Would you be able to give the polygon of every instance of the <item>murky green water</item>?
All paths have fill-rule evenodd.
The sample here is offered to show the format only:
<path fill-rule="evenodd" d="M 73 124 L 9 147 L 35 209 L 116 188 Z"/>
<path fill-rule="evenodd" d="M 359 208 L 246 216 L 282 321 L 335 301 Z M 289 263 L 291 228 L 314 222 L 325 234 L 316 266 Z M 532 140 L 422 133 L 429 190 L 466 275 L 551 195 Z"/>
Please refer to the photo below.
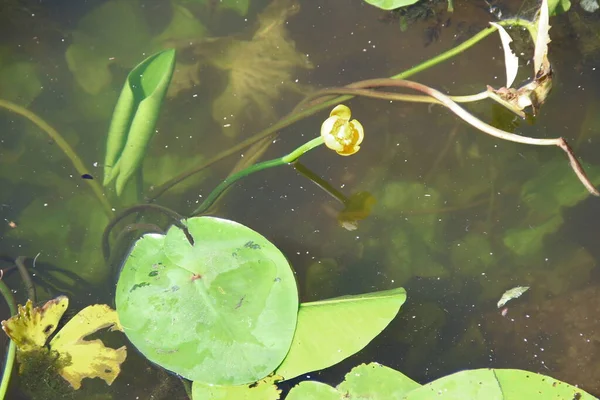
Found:
<path fill-rule="evenodd" d="M 346 102 L 365 128 L 365 139 L 358 154 L 342 158 L 322 147 L 304 156 L 301 163 L 348 196 L 367 190 L 377 201 L 372 213 L 351 232 L 338 225 L 339 203 L 291 168 L 264 171 L 240 182 L 218 204 L 217 215 L 241 222 L 267 236 L 287 255 L 297 272 L 302 301 L 404 286 L 409 295 L 399 317 L 366 350 L 334 367 L 310 376 L 335 385 L 357 363 L 375 361 L 400 370 L 421 383 L 464 368 L 489 367 L 522 368 L 554 376 L 598 395 L 599 276 L 597 218 L 600 213 L 600 200 L 589 196 L 570 169 L 565 155 L 556 147 L 537 147 L 503 142 L 474 130 L 442 107 L 359 98 Z M 296 14 L 285 7 L 261 25 L 257 16 L 269 2 L 252 0 L 246 17 L 195 2 L 110 1 L 40 3 L 8 0 L 0 7 L 0 98 L 23 106 L 55 128 L 76 151 L 97 182 L 101 182 L 107 128 L 118 93 L 129 70 L 156 48 L 178 48 L 177 70 L 144 166 L 146 197 L 167 180 L 264 129 L 293 108 L 311 90 L 397 74 L 456 45 L 487 26 L 501 10 L 503 17 L 532 16 L 532 4 L 496 2 L 492 11 L 486 1 L 455 1 L 455 13 L 447 13 L 442 2 L 402 33 L 398 14 L 383 13 L 358 1 L 342 2 L 327 0 L 301 2 Z M 111 304 L 117 272 L 102 261 L 101 234 L 108 221 L 101 206 L 57 144 L 25 118 L 2 108 L 0 112 L 0 266 L 19 303 L 25 303 L 28 293 L 12 264 L 22 255 L 34 278 L 39 302 L 61 293 L 69 294 L 73 311 L 97 302 Z M 575 4 L 569 13 L 552 19 L 550 58 L 555 73 L 553 90 L 534 121 L 525 122 L 489 101 L 465 106 L 474 114 L 500 128 L 533 137 L 563 137 L 568 140 L 595 183 L 599 182 L 600 14 L 587 14 Z M 504 57 L 498 36 L 492 35 L 461 55 L 410 78 L 456 96 L 504 86 Z M 100 381 L 85 380 L 81 398 L 186 398 L 177 380 L 148 363 L 131 348 L 121 374 L 110 388 Z M 188 215 L 249 151 L 232 155 L 163 194 L 155 202 Z M 317 135 L 327 112 L 321 112 L 282 130 L 260 159 L 276 158 Z M 505 290 L 522 284 L 532 287 L 523 297 L 510 303 L 505 317 L 495 304 Z M 518 82 L 529 77 L 531 46 L 522 41 L 515 48 L 523 54 Z M 241 64 L 257 76 L 231 87 Z M 8 399 L 19 399 L 21 383 L 15 373 Z M 107 342 L 117 347 L 125 341 L 119 334 L 109 334 Z M 164 225 L 164 221 L 150 213 L 144 221 Z M 2 304 L 1 315 L 4 320 L 9 312 Z M 255 47 L 233 47 L 254 41 Z"/>

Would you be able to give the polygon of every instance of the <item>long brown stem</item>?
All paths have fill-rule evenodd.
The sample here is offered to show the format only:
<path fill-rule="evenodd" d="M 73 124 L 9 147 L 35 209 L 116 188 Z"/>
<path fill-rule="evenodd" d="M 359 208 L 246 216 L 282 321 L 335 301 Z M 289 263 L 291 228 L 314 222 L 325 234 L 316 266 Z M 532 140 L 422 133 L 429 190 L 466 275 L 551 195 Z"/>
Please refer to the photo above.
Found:
<path fill-rule="evenodd" d="M 518 143 L 534 145 L 551 146 L 558 146 L 567 154 L 572 168 L 578 178 L 590 193 L 596 196 L 600 196 L 600 192 L 596 189 L 587 176 L 583 168 L 564 138 L 541 139 L 528 137 L 515 134 L 494 127 L 480 120 L 474 116 L 455 102 L 448 96 L 434 89 L 419 83 L 405 80 L 384 78 L 361 81 L 350 85 L 353 95 L 360 96 L 382 98 L 379 92 L 364 89 L 370 88 L 391 87 L 397 87 L 406 88 L 422 92 L 434 98 L 442 105 L 446 107 L 463 120 L 479 130 L 492 136 L 505 140 Z M 348 93 L 348 87 L 337 89 L 325 89 L 318 92 L 325 96 L 329 96 L 334 93 Z M 390 100 L 394 97 L 388 92 L 382 92 L 386 99 Z"/>

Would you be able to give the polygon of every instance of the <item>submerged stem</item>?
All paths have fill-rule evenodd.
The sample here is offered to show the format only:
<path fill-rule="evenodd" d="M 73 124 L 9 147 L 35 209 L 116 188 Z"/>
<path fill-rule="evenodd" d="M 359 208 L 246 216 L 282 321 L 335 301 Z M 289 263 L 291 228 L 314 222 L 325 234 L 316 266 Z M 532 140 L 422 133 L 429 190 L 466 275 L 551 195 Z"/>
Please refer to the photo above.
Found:
<path fill-rule="evenodd" d="M 63 152 L 70 160 L 77 172 L 81 175 L 91 175 L 89 170 L 85 166 L 74 150 L 56 130 L 45 121 L 29 110 L 23 107 L 8 101 L 0 99 L 0 108 L 4 108 L 8 110 L 24 117 L 33 123 L 47 134 L 60 148 Z M 103 207 L 106 214 L 111 218 L 114 214 L 110 205 L 104 194 L 102 189 L 96 180 L 89 179 L 85 179 Z"/>
<path fill-rule="evenodd" d="M 7 391 L 11 376 L 16 353 L 16 346 L 12 339 L 9 339 L 9 347 L 6 356 L 0 384 L 0 400 L 4 399 Z M 0 278 L 0 292 L 4 299 L 8 305 L 10 311 L 10 315 L 13 316 L 17 314 L 17 307 L 13 296 L 10 290 L 4 282 Z"/>

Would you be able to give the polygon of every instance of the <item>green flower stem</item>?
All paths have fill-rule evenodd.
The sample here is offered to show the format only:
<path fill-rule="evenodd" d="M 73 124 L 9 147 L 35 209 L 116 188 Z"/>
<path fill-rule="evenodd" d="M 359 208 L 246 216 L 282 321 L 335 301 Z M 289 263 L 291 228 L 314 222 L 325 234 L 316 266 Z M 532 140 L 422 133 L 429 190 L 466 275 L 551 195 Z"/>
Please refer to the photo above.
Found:
<path fill-rule="evenodd" d="M 323 144 L 323 140 L 321 136 L 315 138 L 294 150 L 294 151 L 283 157 L 280 159 L 285 163 L 291 163 L 296 161 L 301 156 L 305 153 Z"/>
<path fill-rule="evenodd" d="M 7 391 L 11 376 L 16 353 L 16 344 L 10 339 L 8 351 L 6 355 L 5 363 L 0 384 L 0 400 L 4 399 Z M 17 315 L 17 307 L 13 296 L 10 290 L 4 282 L 0 278 L 0 293 L 8 304 L 11 316 Z"/>
<path fill-rule="evenodd" d="M 4 108 L 8 110 L 24 117 L 30 121 L 46 133 L 59 147 L 70 160 L 77 172 L 81 175 L 90 175 L 90 171 L 86 168 L 84 164 L 73 149 L 59 133 L 45 121 L 29 110 L 23 107 L 5 100 L 0 100 L 0 108 Z M 92 190 L 102 205 L 109 218 L 113 217 L 114 213 L 100 186 L 96 180 L 86 179 L 85 181 L 90 185 Z"/>
<path fill-rule="evenodd" d="M 300 157 L 307 152 L 324 143 L 322 138 L 319 136 L 306 143 L 283 157 L 258 163 L 250 166 L 240 171 L 229 176 L 218 185 L 192 214 L 191 216 L 195 216 L 206 212 L 227 188 L 239 180 L 253 173 L 270 168 L 289 164 L 294 162 Z"/>

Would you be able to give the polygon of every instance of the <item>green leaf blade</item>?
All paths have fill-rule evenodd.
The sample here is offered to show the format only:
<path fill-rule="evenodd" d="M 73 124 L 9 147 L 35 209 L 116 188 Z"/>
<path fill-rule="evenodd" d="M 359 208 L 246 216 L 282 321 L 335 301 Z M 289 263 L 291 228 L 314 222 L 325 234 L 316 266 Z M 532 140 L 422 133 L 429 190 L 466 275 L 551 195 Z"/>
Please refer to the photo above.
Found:
<path fill-rule="evenodd" d="M 292 344 L 289 352 L 282 364 L 276 369 L 276 374 L 282 376 L 286 379 L 290 379 L 305 373 L 326 368 L 337 363 L 361 350 L 386 327 L 397 314 L 406 299 L 405 289 L 399 288 L 391 290 L 360 295 L 348 296 L 328 300 L 301 304 L 298 316 L 298 323 Z"/>
<path fill-rule="evenodd" d="M 153 135 L 161 106 L 173 74 L 175 62 L 175 50 L 171 49 L 159 52 L 149 57 L 133 69 L 129 74 L 114 111 L 108 134 L 104 181 L 105 186 L 116 179 L 115 187 L 118 195 L 122 194 L 126 185 L 134 174 L 140 169 L 148 146 Z"/>

